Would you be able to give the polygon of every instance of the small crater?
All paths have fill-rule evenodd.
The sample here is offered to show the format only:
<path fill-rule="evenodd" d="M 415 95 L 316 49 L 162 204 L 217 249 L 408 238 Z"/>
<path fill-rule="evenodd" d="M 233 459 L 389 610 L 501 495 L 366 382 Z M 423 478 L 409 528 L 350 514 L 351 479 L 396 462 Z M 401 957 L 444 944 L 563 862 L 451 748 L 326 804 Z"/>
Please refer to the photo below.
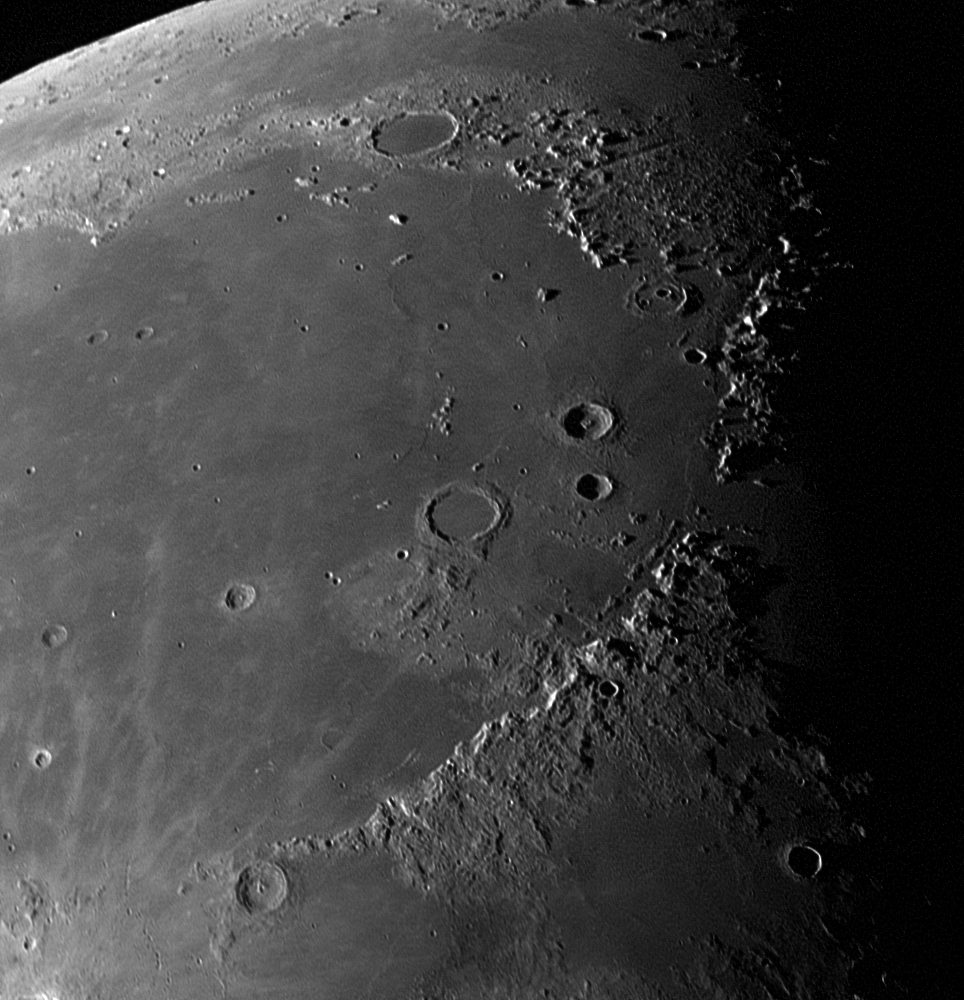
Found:
<path fill-rule="evenodd" d="M 591 402 L 581 402 L 571 407 L 563 414 L 561 422 L 564 432 L 571 438 L 578 440 L 586 440 L 597 441 L 606 436 L 613 427 L 614 420 L 612 412 L 603 405 Z"/>
<path fill-rule="evenodd" d="M 86 338 L 87 345 L 98 346 L 106 342 L 109 337 L 108 331 L 104 329 L 100 329 L 90 333 Z"/>
<path fill-rule="evenodd" d="M 62 646 L 66 643 L 68 636 L 67 630 L 63 625 L 55 624 L 44 629 L 41 635 L 41 640 L 44 646 L 51 649 L 55 649 Z"/>
<path fill-rule="evenodd" d="M 152 339 L 155 335 L 155 329 L 151 326 L 147 325 L 141 327 L 135 331 L 134 338 L 138 341 L 146 341 Z"/>
<path fill-rule="evenodd" d="M 32 758 L 33 765 L 39 770 L 44 770 L 48 768 L 52 761 L 52 755 L 50 751 L 44 748 L 42 748 L 35 751 Z"/>
<path fill-rule="evenodd" d="M 227 590 L 224 596 L 224 605 L 231 611 L 240 612 L 249 609 L 254 603 L 257 595 L 254 587 L 246 583 L 232 584 Z"/>
<path fill-rule="evenodd" d="M 687 363 L 695 365 L 700 365 L 705 363 L 707 359 L 707 354 L 703 351 L 697 348 L 688 348 L 683 353 L 683 358 Z"/>
<path fill-rule="evenodd" d="M 288 880 L 283 870 L 276 864 L 266 861 L 256 861 L 242 870 L 236 882 L 236 897 L 240 906 L 250 914 L 268 913 L 278 909 L 287 897 L 288 891 Z"/>
<path fill-rule="evenodd" d="M 797 844 L 790 847 L 785 856 L 786 863 L 791 872 L 801 878 L 809 879 L 814 877 L 822 870 L 823 862 L 820 854 L 814 847 L 807 845 Z"/>
<path fill-rule="evenodd" d="M 595 691 L 597 697 L 601 702 L 606 703 L 618 698 L 621 692 L 621 686 L 617 681 L 610 678 L 604 678 L 597 683 Z"/>
<path fill-rule="evenodd" d="M 582 498 L 591 502 L 597 502 L 606 499 L 613 491 L 612 481 L 606 476 L 593 473 L 587 473 L 580 476 L 575 482 L 575 492 Z"/>
<path fill-rule="evenodd" d="M 561 289 L 541 287 L 537 289 L 536 296 L 539 302 L 549 302 L 559 297 L 561 293 Z"/>
<path fill-rule="evenodd" d="M 377 127 L 372 133 L 373 146 L 378 152 L 391 156 L 402 156 L 413 155 L 440 147 L 452 140 L 458 131 L 458 125 L 454 118 L 445 113 L 414 113 L 402 115 Z"/>

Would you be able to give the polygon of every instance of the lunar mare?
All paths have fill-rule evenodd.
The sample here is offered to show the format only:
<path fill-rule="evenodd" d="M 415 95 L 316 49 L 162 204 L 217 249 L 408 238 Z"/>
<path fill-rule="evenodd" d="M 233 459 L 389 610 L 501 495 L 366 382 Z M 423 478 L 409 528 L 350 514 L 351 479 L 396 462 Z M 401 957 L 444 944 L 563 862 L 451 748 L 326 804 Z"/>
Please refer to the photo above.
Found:
<path fill-rule="evenodd" d="M 874 946 L 859 934 L 851 868 L 867 834 L 853 816 L 863 783 L 835 768 L 809 723 L 790 724 L 780 684 L 810 667 L 787 636 L 803 626 L 786 610 L 810 585 L 782 525 L 805 520 L 798 480 L 762 482 L 785 458 L 784 424 L 773 389 L 796 351 L 793 324 L 820 269 L 807 252 L 818 225 L 799 151 L 781 133 L 754 81 L 741 75 L 737 16 L 714 4 L 386 3 L 372 6 L 232 0 L 166 16 L 0 85 L 0 423 L 0 835 L 0 996 L 88 999 L 527 1000 L 546 996 L 643 1000 L 853 996 L 852 971 Z"/>

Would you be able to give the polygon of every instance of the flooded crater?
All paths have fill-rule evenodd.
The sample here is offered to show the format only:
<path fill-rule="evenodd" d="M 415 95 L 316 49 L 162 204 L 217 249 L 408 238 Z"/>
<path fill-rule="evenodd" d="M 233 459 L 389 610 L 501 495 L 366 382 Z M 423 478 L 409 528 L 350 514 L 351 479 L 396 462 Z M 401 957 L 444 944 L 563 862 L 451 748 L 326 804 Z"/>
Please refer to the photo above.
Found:
<path fill-rule="evenodd" d="M 373 145 L 377 152 L 390 156 L 410 156 L 437 148 L 451 141 L 458 132 L 458 124 L 452 116 L 444 112 L 434 113 L 407 113 L 380 125 L 372 133 Z"/>
<path fill-rule="evenodd" d="M 491 535 L 504 520 L 505 506 L 493 493 L 480 487 L 455 484 L 444 488 L 431 497 L 421 513 L 424 525 L 433 537 L 449 543 L 478 541 Z"/>

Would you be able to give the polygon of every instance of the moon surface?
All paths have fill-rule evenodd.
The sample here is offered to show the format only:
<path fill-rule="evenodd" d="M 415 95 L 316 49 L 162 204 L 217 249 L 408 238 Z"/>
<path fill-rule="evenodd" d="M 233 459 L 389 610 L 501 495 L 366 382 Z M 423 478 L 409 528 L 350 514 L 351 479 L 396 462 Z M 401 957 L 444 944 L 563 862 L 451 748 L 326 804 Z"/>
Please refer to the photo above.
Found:
<path fill-rule="evenodd" d="M 16 1000 L 359 1000 L 698 1000 L 723 997 L 852 998 L 881 975 L 866 874 L 865 779 L 838 762 L 795 692 L 825 685 L 839 667 L 811 480 L 794 453 L 781 393 L 807 334 L 806 305 L 833 258 L 810 150 L 795 143 L 752 64 L 754 36 L 726 5 L 494 2 L 227 2 L 190 6 L 83 48 L 0 84 L 0 997 Z"/>

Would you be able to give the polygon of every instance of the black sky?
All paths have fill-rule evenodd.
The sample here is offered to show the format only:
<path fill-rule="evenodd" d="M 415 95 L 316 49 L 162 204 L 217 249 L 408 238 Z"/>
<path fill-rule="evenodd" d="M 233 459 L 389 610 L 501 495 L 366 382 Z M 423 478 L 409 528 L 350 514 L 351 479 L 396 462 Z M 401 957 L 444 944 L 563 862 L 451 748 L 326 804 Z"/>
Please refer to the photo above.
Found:
<path fill-rule="evenodd" d="M 5 9 L 3 21 L 4 44 L 0 49 L 0 83 L 51 59 L 177 9 L 193 5 L 176 0 L 155 0 L 151 2 L 63 2 L 44 2 L 28 3 L 23 0 L 16 1 Z"/>

